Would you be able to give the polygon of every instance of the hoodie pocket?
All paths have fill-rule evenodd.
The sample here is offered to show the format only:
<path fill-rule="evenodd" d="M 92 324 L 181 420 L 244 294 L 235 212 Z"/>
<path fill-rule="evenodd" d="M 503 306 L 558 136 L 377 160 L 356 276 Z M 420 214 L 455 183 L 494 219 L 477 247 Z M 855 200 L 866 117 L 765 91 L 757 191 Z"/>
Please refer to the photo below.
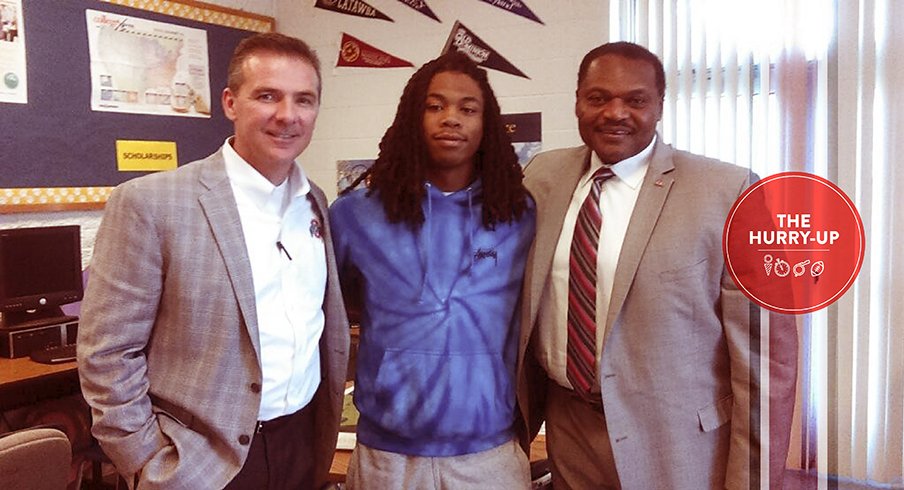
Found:
<path fill-rule="evenodd" d="M 430 440 L 467 438 L 477 435 L 481 437 L 507 430 L 512 424 L 514 397 L 509 375 L 499 354 L 483 353 L 441 354 L 412 351 L 386 350 L 383 355 L 370 393 L 359 393 L 362 413 L 383 429 L 402 437 L 432 439 Z"/>

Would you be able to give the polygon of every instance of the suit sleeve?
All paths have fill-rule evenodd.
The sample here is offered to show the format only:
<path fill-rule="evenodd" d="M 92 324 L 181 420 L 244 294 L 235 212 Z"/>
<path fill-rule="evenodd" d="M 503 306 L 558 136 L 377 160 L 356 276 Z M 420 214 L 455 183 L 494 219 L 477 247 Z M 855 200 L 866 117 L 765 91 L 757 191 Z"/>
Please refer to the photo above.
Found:
<path fill-rule="evenodd" d="M 790 436 L 790 426 L 795 398 L 798 338 L 794 317 L 770 313 L 764 316 L 762 309 L 747 299 L 726 270 L 721 279 L 721 308 L 723 328 L 729 349 L 731 382 L 733 398 L 730 441 L 725 488 L 747 490 L 757 481 L 757 488 L 781 489 Z M 761 372 L 762 339 L 769 339 L 768 361 L 769 371 L 768 383 L 764 383 L 765 373 Z M 769 426 L 764 429 L 761 424 L 765 416 L 761 409 L 761 395 L 763 390 L 768 390 L 769 406 Z M 769 481 L 760 481 L 760 470 L 763 464 L 769 464 Z M 763 429 L 769 430 L 769 448 L 763 448 Z M 739 193 L 747 187 L 746 180 Z"/>
<path fill-rule="evenodd" d="M 148 391 L 147 362 L 144 352 L 153 328 L 162 289 L 162 252 L 154 221 L 149 218 L 146 203 L 133 186 L 127 184 L 115 190 L 107 204 L 103 220 L 97 235 L 88 284 L 82 308 L 78 340 L 78 363 L 82 392 L 92 410 L 93 420 L 92 432 L 119 471 L 124 474 L 136 474 L 154 455 L 170 445 L 170 441 L 160 430 L 152 411 Z"/>

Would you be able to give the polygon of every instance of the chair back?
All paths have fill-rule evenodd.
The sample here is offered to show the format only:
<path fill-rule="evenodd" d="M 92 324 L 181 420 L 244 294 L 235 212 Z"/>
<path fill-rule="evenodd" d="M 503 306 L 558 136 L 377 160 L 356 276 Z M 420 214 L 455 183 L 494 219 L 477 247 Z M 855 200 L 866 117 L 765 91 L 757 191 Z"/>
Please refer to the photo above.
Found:
<path fill-rule="evenodd" d="M 51 428 L 30 428 L 0 435 L 0 488 L 7 490 L 61 490 L 67 487 L 71 458 L 71 446 L 66 434 L 59 430 Z"/>

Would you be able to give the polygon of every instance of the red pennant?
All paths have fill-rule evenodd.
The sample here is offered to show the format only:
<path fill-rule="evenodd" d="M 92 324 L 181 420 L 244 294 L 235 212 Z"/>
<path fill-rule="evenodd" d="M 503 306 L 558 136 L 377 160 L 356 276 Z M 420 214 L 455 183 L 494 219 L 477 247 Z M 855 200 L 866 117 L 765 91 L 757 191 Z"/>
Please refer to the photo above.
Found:
<path fill-rule="evenodd" d="M 411 67 L 414 65 L 408 61 L 389 54 L 343 32 L 340 47 L 339 54 L 336 66 L 353 67 L 382 68 Z"/>

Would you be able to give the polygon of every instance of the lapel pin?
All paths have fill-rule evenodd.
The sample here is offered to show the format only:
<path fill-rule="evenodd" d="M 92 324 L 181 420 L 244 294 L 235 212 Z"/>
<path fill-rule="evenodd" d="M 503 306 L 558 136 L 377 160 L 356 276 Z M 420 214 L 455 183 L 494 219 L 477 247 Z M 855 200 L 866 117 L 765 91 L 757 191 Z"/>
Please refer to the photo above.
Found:
<path fill-rule="evenodd" d="M 654 183 L 655 186 L 659 187 L 663 187 L 663 182 L 660 178 L 660 180 L 656 180 Z"/>
<path fill-rule="evenodd" d="M 312 237 L 318 238 L 322 238 L 321 228 L 321 224 L 317 218 L 312 219 L 310 224 L 309 231 Z"/>

